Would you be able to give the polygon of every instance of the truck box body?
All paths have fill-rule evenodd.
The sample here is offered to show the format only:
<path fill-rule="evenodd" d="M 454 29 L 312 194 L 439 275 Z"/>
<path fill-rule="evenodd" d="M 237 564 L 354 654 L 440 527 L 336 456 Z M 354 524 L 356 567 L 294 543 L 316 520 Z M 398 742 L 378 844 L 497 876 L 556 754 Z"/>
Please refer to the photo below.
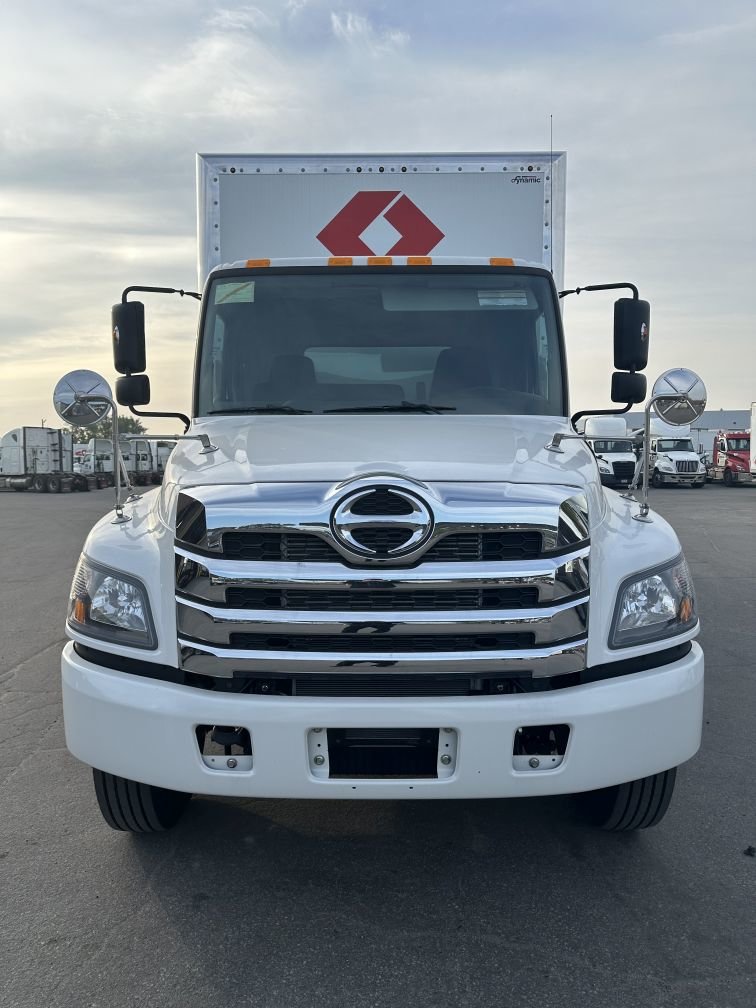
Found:
<path fill-rule="evenodd" d="M 692 585 L 678 539 L 661 517 L 639 524 L 636 503 L 603 489 L 593 451 L 571 426 L 559 296 L 564 256 L 564 154 L 198 155 L 199 274 L 203 288 L 191 423 L 167 460 L 162 487 L 124 504 L 124 515 L 107 516 L 90 532 L 75 576 L 62 663 L 66 740 L 71 753 L 94 768 L 99 807 L 112 827 L 142 832 L 172 826 L 189 794 L 339 799 L 413 799 L 497 797 L 596 792 L 605 828 L 635 828 L 656 823 L 669 803 L 675 768 L 697 752 L 701 730 L 703 663 Z"/>
<path fill-rule="evenodd" d="M 2 455 L 0 463 L 0 474 L 6 476 L 22 476 L 34 474 L 47 475 L 73 472 L 73 458 L 72 439 L 70 433 L 59 429 L 44 427 L 20 427 L 10 431 L 2 438 Z"/>
<path fill-rule="evenodd" d="M 563 285 L 566 156 L 562 151 L 549 155 L 525 152 L 512 154 L 259 155 L 198 155 L 199 282 L 203 285 L 210 270 L 220 264 L 259 258 L 282 259 L 333 256 L 400 256 L 509 257 L 547 266 L 553 272 L 558 289 Z"/>

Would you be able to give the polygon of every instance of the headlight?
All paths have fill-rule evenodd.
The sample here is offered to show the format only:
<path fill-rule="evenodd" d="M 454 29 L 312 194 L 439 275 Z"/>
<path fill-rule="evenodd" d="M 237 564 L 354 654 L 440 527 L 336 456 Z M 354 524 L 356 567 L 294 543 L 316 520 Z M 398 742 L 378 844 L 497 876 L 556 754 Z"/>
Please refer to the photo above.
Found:
<path fill-rule="evenodd" d="M 69 602 L 68 623 L 72 629 L 89 636 L 133 647 L 153 649 L 157 646 L 156 636 L 145 589 L 141 582 L 132 576 L 103 567 L 82 555 L 72 582 Z"/>
<path fill-rule="evenodd" d="M 698 621 L 693 584 L 689 569 L 684 557 L 680 557 L 663 567 L 634 575 L 624 581 L 620 588 L 610 636 L 610 648 L 621 648 L 660 640 L 680 634 L 695 627 Z"/>
<path fill-rule="evenodd" d="M 608 464 L 604 462 L 599 462 L 599 471 L 604 474 L 612 474 L 612 469 Z"/>
<path fill-rule="evenodd" d="M 657 467 L 663 471 L 667 471 L 674 472 L 675 468 L 674 463 L 668 459 L 662 458 L 657 461 Z"/>

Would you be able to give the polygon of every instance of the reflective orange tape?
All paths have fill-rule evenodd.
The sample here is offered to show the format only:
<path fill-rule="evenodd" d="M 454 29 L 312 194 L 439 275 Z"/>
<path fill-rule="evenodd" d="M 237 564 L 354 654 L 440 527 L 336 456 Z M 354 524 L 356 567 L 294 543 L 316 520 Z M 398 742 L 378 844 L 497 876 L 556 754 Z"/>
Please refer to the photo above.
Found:
<path fill-rule="evenodd" d="M 246 261 L 246 265 L 248 268 L 263 267 L 270 267 L 270 259 L 250 259 Z"/>
<path fill-rule="evenodd" d="M 432 257 L 428 256 L 407 256 L 407 265 L 418 266 L 432 265 Z"/>
<path fill-rule="evenodd" d="M 495 266 L 514 266 L 515 264 L 514 259 L 508 258 L 495 257 L 490 259 L 490 265 Z"/>
<path fill-rule="evenodd" d="M 367 257 L 367 264 L 371 266 L 387 266 L 393 264 L 393 258 L 389 256 L 380 257 L 378 256 Z"/>
<path fill-rule="evenodd" d="M 352 257 L 332 257 L 328 259 L 328 266 L 349 266 L 353 265 L 353 261 Z"/>

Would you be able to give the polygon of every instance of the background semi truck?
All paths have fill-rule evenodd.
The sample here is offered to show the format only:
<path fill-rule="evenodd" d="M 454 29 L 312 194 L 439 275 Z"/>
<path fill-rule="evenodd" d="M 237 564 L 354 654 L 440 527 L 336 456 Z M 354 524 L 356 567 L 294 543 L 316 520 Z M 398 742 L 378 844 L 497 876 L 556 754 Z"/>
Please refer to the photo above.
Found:
<path fill-rule="evenodd" d="M 697 752 L 701 729 L 703 663 L 692 580 L 675 532 L 646 506 L 603 489 L 595 456 L 575 427 L 569 399 L 561 315 L 565 155 L 517 153 L 453 155 L 199 156 L 198 189 L 200 314 L 191 414 L 165 468 L 163 485 L 117 507 L 92 529 L 73 578 L 62 667 L 66 740 L 71 753 L 93 768 L 96 797 L 110 827 L 137 832 L 164 829 L 177 822 L 192 794 L 329 799 L 487 798 L 576 793 L 588 820 L 608 830 L 638 829 L 658 823 L 669 806 L 677 767 Z M 645 399 L 650 309 L 631 284 L 609 284 L 586 290 L 616 292 L 611 399 L 622 412 Z M 111 312 L 117 400 L 142 415 L 150 398 L 141 291 L 157 296 L 146 277 Z M 680 423 L 699 415 L 706 401 L 700 380 L 679 369 L 656 385 L 652 401 Z M 72 375 L 55 390 L 57 410 L 112 410 L 107 385 Z M 584 416 L 606 403 L 580 403 Z"/>
<path fill-rule="evenodd" d="M 6 433 L 0 443 L 0 477 L 7 487 L 18 491 L 27 490 L 56 493 L 90 489 L 93 485 L 92 481 L 74 471 L 72 436 L 69 431 L 46 427 L 18 427 Z"/>
<path fill-rule="evenodd" d="M 652 485 L 656 487 L 671 486 L 687 486 L 701 489 L 706 483 L 706 467 L 694 446 L 689 425 L 675 429 L 671 425 L 658 421 L 652 422 L 650 452 L 650 464 Z"/>
<path fill-rule="evenodd" d="M 756 480 L 756 464 L 752 460 L 751 430 L 735 431 L 720 431 L 714 436 L 711 463 L 708 470 L 708 478 L 713 482 L 722 482 L 729 487 L 740 485 L 752 485 Z"/>
<path fill-rule="evenodd" d="M 587 442 L 592 448 L 597 459 L 601 481 L 605 486 L 626 488 L 632 483 L 636 469 L 637 459 L 634 448 L 634 440 L 628 431 L 627 422 L 623 416 L 600 416 L 586 418 L 582 427 Z M 581 430 L 581 424 L 576 425 Z"/>

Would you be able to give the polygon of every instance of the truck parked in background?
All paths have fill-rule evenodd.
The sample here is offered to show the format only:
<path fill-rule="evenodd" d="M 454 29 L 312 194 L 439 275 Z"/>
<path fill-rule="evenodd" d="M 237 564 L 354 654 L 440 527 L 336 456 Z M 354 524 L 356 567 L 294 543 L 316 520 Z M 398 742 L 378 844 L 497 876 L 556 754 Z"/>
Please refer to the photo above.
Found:
<path fill-rule="evenodd" d="M 175 441 L 128 437 L 132 459 L 132 464 L 129 470 L 131 480 L 134 485 L 155 485 L 162 482 L 166 463 L 176 443 Z"/>
<path fill-rule="evenodd" d="M 69 431 L 46 427 L 18 427 L 4 434 L 0 447 L 0 478 L 6 487 L 18 491 L 29 490 L 54 493 L 69 492 L 73 490 L 88 490 L 95 485 L 83 475 L 76 473 L 74 467 L 72 438 Z"/>
<path fill-rule="evenodd" d="M 657 488 L 665 486 L 687 486 L 700 489 L 705 485 L 707 476 L 706 467 L 695 449 L 690 433 L 690 427 L 674 429 L 670 424 L 654 419 L 651 426 L 650 463 L 652 485 Z"/>
<path fill-rule="evenodd" d="M 72 582 L 62 669 L 66 741 L 71 752 L 91 767 L 101 815 L 113 829 L 147 833 L 175 825 L 192 794 L 329 799 L 468 799 L 576 794 L 589 821 L 610 831 L 652 827 L 668 810 L 677 766 L 693 756 L 700 744 L 704 669 L 693 585 L 679 540 L 663 518 L 602 487 L 594 455 L 571 421 L 560 296 L 564 252 L 564 154 L 202 155 L 198 162 L 200 316 L 191 416 L 166 465 L 163 486 L 121 503 L 90 531 Z M 612 400 L 620 411 L 645 399 L 650 308 L 631 284 L 607 284 L 587 290 L 630 289 L 615 302 Z M 129 298 L 155 286 L 126 289 L 111 314 L 117 402 L 136 409 L 149 403 L 143 304 Z M 82 371 L 81 391 L 71 398 L 72 376 L 59 382 L 58 414 L 84 402 L 93 377 Z M 678 417 L 689 400 L 672 384 Z"/>
<path fill-rule="evenodd" d="M 714 436 L 711 463 L 708 470 L 708 478 L 713 482 L 723 482 L 725 486 L 732 487 L 738 485 L 753 485 L 756 481 L 756 467 L 751 460 L 751 431 L 720 431 Z"/>
<path fill-rule="evenodd" d="M 634 448 L 634 440 L 628 432 L 626 420 L 623 416 L 599 416 L 586 418 L 583 427 L 586 440 L 593 450 L 596 457 L 602 484 L 611 487 L 627 488 L 633 481 L 637 463 L 637 458 Z"/>

